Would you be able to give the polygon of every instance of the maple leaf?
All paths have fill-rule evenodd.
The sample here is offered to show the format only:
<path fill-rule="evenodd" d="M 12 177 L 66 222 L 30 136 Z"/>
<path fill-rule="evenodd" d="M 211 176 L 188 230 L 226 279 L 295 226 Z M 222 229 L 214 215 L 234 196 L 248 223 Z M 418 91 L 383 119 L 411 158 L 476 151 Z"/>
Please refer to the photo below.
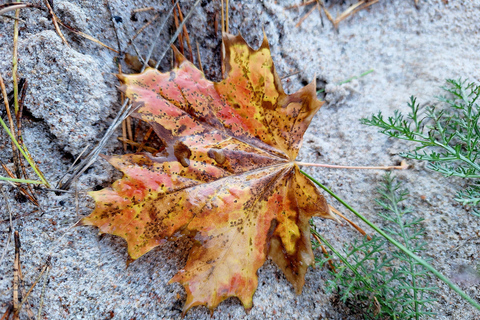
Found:
<path fill-rule="evenodd" d="M 316 98 L 315 82 L 290 95 L 285 94 L 274 67 L 266 37 L 258 50 L 251 49 L 242 37 L 226 34 L 224 38 L 226 79 L 217 83 L 208 81 L 198 69 L 175 49 L 176 65 L 172 71 L 163 73 L 151 68 L 140 74 L 118 76 L 123 83 L 122 90 L 139 106 L 134 116 L 149 123 L 166 146 L 163 151 L 154 155 L 147 153 L 105 157 L 111 164 L 124 173 L 124 178 L 113 183 L 112 187 L 90 193 L 96 202 L 96 208 L 81 224 L 97 226 L 101 232 L 123 237 L 127 242 L 130 259 L 136 259 L 156 247 L 181 235 L 191 237 L 194 241 L 185 268 L 177 273 L 168 283 L 179 282 L 185 287 L 187 294 L 184 312 L 195 305 L 205 305 L 212 310 L 221 302 L 229 297 L 238 297 L 246 309 L 252 308 L 252 298 L 257 286 L 257 271 L 269 257 L 279 266 L 299 294 L 302 290 L 306 270 L 313 261 L 308 220 L 314 216 L 331 218 L 326 201 L 310 180 L 301 174 L 295 160 L 302 142 L 303 135 L 315 114 L 323 103 Z"/>

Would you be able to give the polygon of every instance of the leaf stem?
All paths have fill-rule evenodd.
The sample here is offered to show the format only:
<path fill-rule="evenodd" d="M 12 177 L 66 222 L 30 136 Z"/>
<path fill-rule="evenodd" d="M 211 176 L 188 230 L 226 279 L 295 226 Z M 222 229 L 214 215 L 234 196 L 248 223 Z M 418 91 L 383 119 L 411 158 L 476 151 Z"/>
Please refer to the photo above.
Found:
<path fill-rule="evenodd" d="M 302 174 L 303 174 L 312 181 L 336 199 L 343 205 L 373 229 L 381 235 L 391 243 L 397 247 L 402 251 L 427 269 L 435 275 L 435 276 L 446 284 L 477 309 L 480 310 L 480 304 L 470 297 L 457 286 L 453 283 L 446 277 L 423 259 L 416 255 L 394 239 L 386 234 L 386 233 L 359 213 L 348 204 L 329 189 L 316 180 L 305 172 L 300 170 Z"/>
<path fill-rule="evenodd" d="M 349 166 L 337 165 L 323 164 L 313 163 L 297 162 L 295 163 L 299 166 L 304 166 L 323 167 L 327 168 L 346 169 L 368 169 L 387 170 L 394 169 L 403 170 L 408 168 L 408 165 L 404 162 L 399 166 Z"/>

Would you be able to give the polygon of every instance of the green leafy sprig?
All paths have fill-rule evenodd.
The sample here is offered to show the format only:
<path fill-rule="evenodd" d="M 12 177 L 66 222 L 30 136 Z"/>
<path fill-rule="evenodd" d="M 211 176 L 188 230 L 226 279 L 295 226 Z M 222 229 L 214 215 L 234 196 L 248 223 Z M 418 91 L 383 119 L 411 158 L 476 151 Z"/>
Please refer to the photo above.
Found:
<path fill-rule="evenodd" d="M 412 151 L 399 154 L 405 158 L 428 161 L 427 168 L 439 172 L 445 176 L 457 176 L 463 178 L 472 179 L 468 188 L 458 193 L 455 199 L 464 205 L 468 205 L 474 207 L 480 205 L 480 182 L 476 179 L 480 178 L 480 131 L 479 127 L 480 109 L 478 102 L 480 94 L 480 86 L 460 80 L 447 80 L 447 86 L 443 88 L 447 95 L 438 98 L 443 104 L 439 106 L 421 107 L 413 96 L 408 104 L 411 110 L 406 116 L 397 110 L 394 115 L 385 119 L 381 112 L 368 119 L 360 120 L 364 124 L 381 128 L 380 132 L 392 137 L 415 142 L 420 144 Z M 473 213 L 480 216 L 478 209 L 473 209 Z"/>
<path fill-rule="evenodd" d="M 343 302 L 353 301 L 354 305 L 363 311 L 366 317 L 373 319 L 419 319 L 424 316 L 434 315 L 429 309 L 430 303 L 436 300 L 429 297 L 429 293 L 437 289 L 428 285 L 427 269 L 418 262 L 401 250 L 389 251 L 389 243 L 385 238 L 375 235 L 369 240 L 366 236 L 360 241 L 356 240 L 345 246 L 343 254 L 337 251 L 312 227 L 312 233 L 328 246 L 343 263 L 335 265 L 335 272 L 331 272 L 333 279 L 327 282 L 327 290 L 337 292 Z M 409 250 L 418 256 L 424 250 L 425 242 L 421 240 L 424 230 L 420 225 L 422 219 L 410 217 L 411 210 L 399 205 L 409 193 L 405 190 L 400 190 L 401 186 L 390 174 L 385 174 L 385 181 L 378 190 L 382 198 L 375 200 L 384 209 L 378 214 L 388 223 L 384 228 L 385 232 L 403 244 Z M 322 258 L 316 257 L 317 264 L 322 265 L 330 258 Z M 319 246 L 319 242 L 313 242 L 314 249 Z"/>

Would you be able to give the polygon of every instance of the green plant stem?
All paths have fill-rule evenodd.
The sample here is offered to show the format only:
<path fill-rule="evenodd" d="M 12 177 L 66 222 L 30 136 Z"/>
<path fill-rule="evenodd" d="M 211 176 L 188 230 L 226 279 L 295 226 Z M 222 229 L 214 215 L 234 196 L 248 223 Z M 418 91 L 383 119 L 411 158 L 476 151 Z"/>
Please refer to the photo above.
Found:
<path fill-rule="evenodd" d="M 41 181 L 33 180 L 29 180 L 19 179 L 11 178 L 0 176 L 0 180 L 15 182 L 24 183 L 39 184 L 43 184 L 43 182 Z"/>
<path fill-rule="evenodd" d="M 329 189 L 316 180 L 305 172 L 300 169 L 300 172 L 340 202 L 344 206 L 348 209 L 378 233 L 402 251 L 427 269 L 431 272 L 438 278 L 445 283 L 462 297 L 466 300 L 477 309 L 480 310 L 480 304 L 474 300 L 470 297 L 457 286 L 453 283 L 446 277 L 432 266 L 424 260 L 409 250 L 404 246 L 388 235 L 378 227 L 363 216 L 354 209 Z"/>
<path fill-rule="evenodd" d="M 18 149 L 22 154 L 30 165 L 42 182 L 44 184 L 49 188 L 49 184 L 38 169 L 32 159 L 28 156 L 27 155 L 23 149 L 19 144 L 14 136 L 5 123 L 1 117 L 0 118 L 0 123 Z"/>

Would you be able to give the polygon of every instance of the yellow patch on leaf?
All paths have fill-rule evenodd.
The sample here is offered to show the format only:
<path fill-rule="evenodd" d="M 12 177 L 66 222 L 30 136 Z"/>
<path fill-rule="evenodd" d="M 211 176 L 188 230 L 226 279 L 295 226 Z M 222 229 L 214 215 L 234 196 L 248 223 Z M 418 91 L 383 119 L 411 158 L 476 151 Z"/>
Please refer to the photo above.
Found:
<path fill-rule="evenodd" d="M 301 174 L 295 162 L 305 131 L 322 104 L 316 97 L 315 83 L 310 84 L 292 95 L 285 94 L 273 64 L 266 37 L 258 50 L 251 49 L 242 37 L 227 34 L 224 38 L 226 79 L 217 83 L 206 80 L 203 73 L 176 51 L 176 67 L 166 74 L 150 68 L 140 74 L 119 76 L 127 96 L 139 106 L 133 116 L 149 123 L 166 146 L 165 150 L 155 155 L 145 153 L 106 157 L 111 164 L 125 174 L 109 188 L 89 193 L 97 204 L 92 214 L 82 220 L 83 225 L 96 225 L 101 231 L 122 237 L 127 241 L 130 258 L 136 259 L 180 233 L 190 237 L 194 240 L 185 268 L 177 273 L 169 282 L 180 282 L 188 293 L 183 312 L 196 305 L 205 305 L 212 310 L 221 302 L 230 297 L 238 297 L 246 309 L 252 308 L 252 298 L 257 286 L 257 271 L 269 256 L 281 269 L 299 294 L 302 290 L 306 269 L 313 261 L 308 220 L 314 216 L 331 218 L 325 199 L 311 182 Z"/>

